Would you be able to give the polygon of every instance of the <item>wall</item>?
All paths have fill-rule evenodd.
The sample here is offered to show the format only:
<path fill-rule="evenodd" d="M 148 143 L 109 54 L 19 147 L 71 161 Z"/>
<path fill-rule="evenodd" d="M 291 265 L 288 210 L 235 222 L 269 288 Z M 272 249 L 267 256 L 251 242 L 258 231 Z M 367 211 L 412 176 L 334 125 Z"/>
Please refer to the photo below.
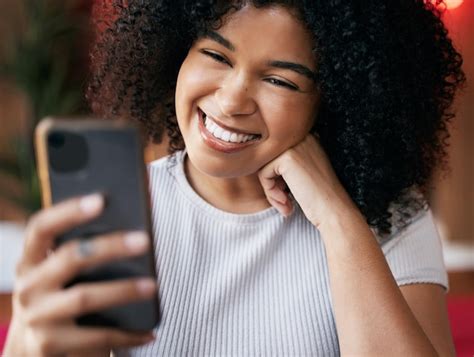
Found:
<path fill-rule="evenodd" d="M 461 95 L 456 98 L 455 105 L 457 114 L 450 131 L 452 136 L 450 141 L 451 145 L 449 150 L 451 170 L 448 174 L 438 172 L 434 179 L 437 187 L 432 196 L 433 208 L 443 235 L 447 240 L 474 244 L 474 0 L 464 0 L 462 5 L 447 12 L 444 19 L 446 25 L 457 49 L 462 53 L 464 61 L 463 68 L 467 77 L 466 87 Z"/>

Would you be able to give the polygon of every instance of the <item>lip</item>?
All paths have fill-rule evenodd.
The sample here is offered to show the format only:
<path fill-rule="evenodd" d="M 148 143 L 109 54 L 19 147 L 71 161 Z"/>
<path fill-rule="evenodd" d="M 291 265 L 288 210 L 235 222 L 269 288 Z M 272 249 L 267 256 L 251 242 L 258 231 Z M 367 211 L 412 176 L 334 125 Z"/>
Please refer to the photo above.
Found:
<path fill-rule="evenodd" d="M 212 135 L 207 129 L 204 124 L 203 113 L 198 107 L 198 126 L 202 137 L 204 142 L 210 147 L 218 151 L 226 153 L 234 153 L 242 150 L 248 147 L 257 143 L 260 139 L 253 140 L 242 143 L 233 143 L 224 141 L 217 138 Z"/>

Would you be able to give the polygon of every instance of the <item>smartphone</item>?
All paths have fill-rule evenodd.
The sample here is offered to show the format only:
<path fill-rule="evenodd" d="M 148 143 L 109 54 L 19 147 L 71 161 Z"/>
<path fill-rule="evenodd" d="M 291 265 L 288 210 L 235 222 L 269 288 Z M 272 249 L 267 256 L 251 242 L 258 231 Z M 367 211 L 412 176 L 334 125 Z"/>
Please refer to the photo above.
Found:
<path fill-rule="evenodd" d="M 55 242 L 57 247 L 73 239 L 92 239 L 98 235 L 116 231 L 147 231 L 152 241 L 148 179 L 144 159 L 144 149 L 140 130 L 130 122 L 98 119 L 45 118 L 37 126 L 35 132 L 35 145 L 38 171 L 42 194 L 43 206 L 47 207 L 66 199 L 98 192 L 103 194 L 106 204 L 103 212 L 98 218 L 57 237 Z M 78 325 L 112 327 L 130 331 L 147 331 L 153 329 L 159 322 L 160 317 L 158 296 L 156 298 L 128 304 L 81 316 L 77 319 Z M 153 248 L 141 256 L 114 261 L 82 272 L 72 281 L 68 283 L 66 287 L 76 284 L 140 277 L 156 277 Z"/>

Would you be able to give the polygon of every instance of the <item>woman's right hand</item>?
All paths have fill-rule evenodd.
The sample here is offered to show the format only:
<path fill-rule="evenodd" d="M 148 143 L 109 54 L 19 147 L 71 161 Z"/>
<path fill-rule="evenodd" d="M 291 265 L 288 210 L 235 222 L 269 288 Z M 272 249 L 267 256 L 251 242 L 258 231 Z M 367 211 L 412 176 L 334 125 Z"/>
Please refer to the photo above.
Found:
<path fill-rule="evenodd" d="M 17 273 L 13 295 L 13 314 L 5 347 L 4 354 L 9 357 L 26 356 L 62 355 L 82 353 L 90 355 L 99 351 L 108 351 L 115 347 L 130 347 L 153 341 L 152 332 L 137 334 L 110 328 L 76 326 L 75 318 L 86 313 L 129 302 L 149 298 L 156 293 L 156 283 L 151 279 L 132 279 L 95 283 L 82 283 L 64 289 L 64 285 L 82 270 L 116 259 L 142 254 L 149 248 L 149 238 L 143 233 L 132 234 L 116 233 L 96 237 L 84 245 L 75 240 L 62 245 L 52 253 L 55 237 L 98 216 L 103 209 L 104 201 L 100 195 L 93 195 L 62 202 L 49 208 L 41 210 L 30 219 L 27 226 L 23 255 L 17 267 Z"/>

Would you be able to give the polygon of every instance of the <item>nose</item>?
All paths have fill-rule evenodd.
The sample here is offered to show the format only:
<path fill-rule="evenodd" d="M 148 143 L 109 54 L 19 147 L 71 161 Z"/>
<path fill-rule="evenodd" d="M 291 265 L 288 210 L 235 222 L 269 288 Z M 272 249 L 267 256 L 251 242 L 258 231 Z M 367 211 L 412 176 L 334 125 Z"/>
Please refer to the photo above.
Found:
<path fill-rule="evenodd" d="M 248 115 L 252 114 L 257 110 L 257 105 L 251 94 L 248 81 L 242 76 L 229 76 L 221 86 L 215 93 L 215 98 L 219 106 L 222 113 L 227 116 Z"/>

